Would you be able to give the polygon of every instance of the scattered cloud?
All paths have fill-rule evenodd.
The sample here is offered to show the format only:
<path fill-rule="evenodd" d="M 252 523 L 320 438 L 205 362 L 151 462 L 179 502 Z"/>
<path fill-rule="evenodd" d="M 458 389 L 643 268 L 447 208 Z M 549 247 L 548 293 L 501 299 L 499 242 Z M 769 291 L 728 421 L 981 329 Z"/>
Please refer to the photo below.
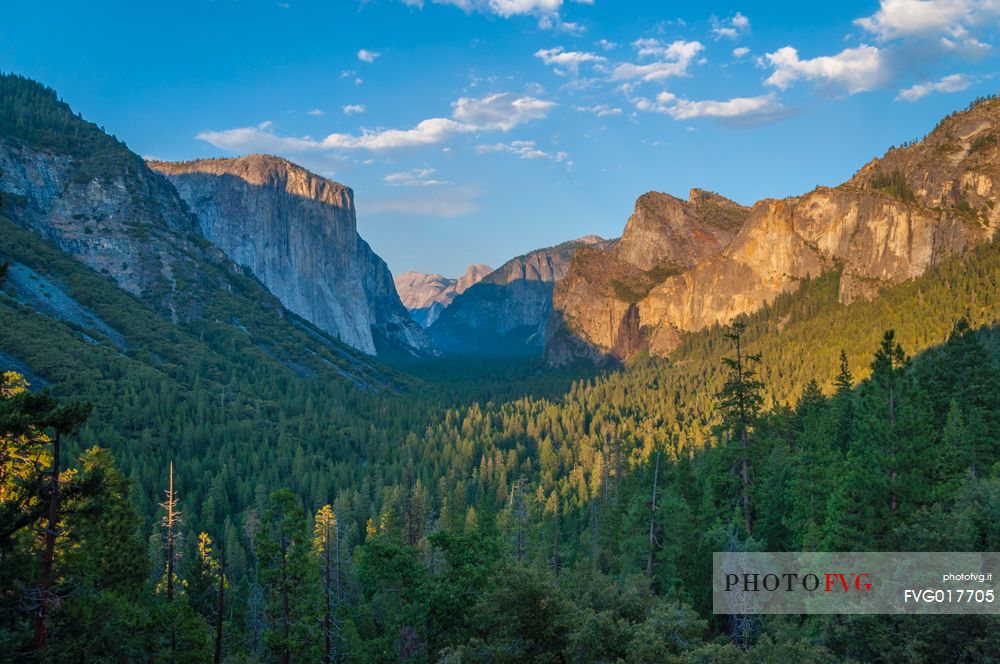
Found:
<path fill-rule="evenodd" d="M 910 102 L 914 102 L 932 93 L 939 92 L 946 93 L 962 91 L 966 89 L 974 82 L 972 78 L 963 74 L 953 74 L 944 77 L 937 81 L 917 84 L 903 90 L 897 95 L 896 100 L 900 100 Z"/>
<path fill-rule="evenodd" d="M 475 148 L 478 154 L 495 153 L 502 153 L 514 155 L 521 159 L 545 159 L 558 163 L 565 162 L 569 155 L 563 151 L 552 153 L 540 149 L 534 141 L 525 141 L 514 141 L 508 144 L 498 143 L 490 145 L 480 145 Z"/>
<path fill-rule="evenodd" d="M 823 56 L 805 60 L 800 59 L 798 52 L 794 47 L 787 46 L 772 53 L 768 53 L 761 59 L 761 63 L 774 68 L 774 72 L 765 80 L 765 84 L 783 90 L 799 79 L 818 81 L 841 88 L 850 94 L 871 90 L 885 84 L 891 76 L 890 68 L 879 48 L 863 44 L 857 47 L 845 49 L 833 56 Z"/>
<path fill-rule="evenodd" d="M 621 63 L 613 70 L 613 79 L 621 81 L 641 80 L 646 81 L 658 81 L 669 77 L 686 76 L 691 63 L 705 48 L 700 42 L 679 40 L 666 44 L 654 38 L 643 38 L 633 43 L 640 59 L 655 59 L 651 62 L 641 64 L 629 63 Z"/>
<path fill-rule="evenodd" d="M 374 63 L 377 58 L 381 56 L 381 53 L 365 49 L 360 49 L 357 53 L 357 57 L 359 61 L 364 62 L 369 64 Z"/>
<path fill-rule="evenodd" d="M 642 98 L 633 99 L 633 103 L 638 111 L 663 113 L 681 121 L 704 118 L 714 119 L 733 126 L 753 126 L 773 122 L 788 116 L 788 110 L 777 99 L 775 93 L 751 97 L 737 97 L 726 100 L 692 100 L 677 98 L 674 94 L 664 91 L 653 100 Z"/>
<path fill-rule="evenodd" d="M 390 174 L 385 176 L 382 180 L 391 186 L 418 187 L 438 186 L 450 183 L 445 180 L 440 180 L 433 177 L 436 172 L 434 168 L 423 168 L 421 169 L 414 169 Z"/>
<path fill-rule="evenodd" d="M 318 108 L 314 108 L 307 111 L 306 110 L 306 114 L 311 116 L 318 117 L 325 115 L 325 112 Z"/>
<path fill-rule="evenodd" d="M 500 130 L 505 132 L 523 123 L 545 118 L 554 106 L 554 102 L 539 99 L 529 96 L 517 96 L 511 93 L 499 93 L 480 98 L 461 98 L 453 104 L 453 119 L 473 130 Z"/>
<path fill-rule="evenodd" d="M 342 112 L 346 115 L 350 115 L 364 113 L 366 110 L 366 106 L 359 104 L 350 104 L 342 107 Z"/>
<path fill-rule="evenodd" d="M 584 35 L 587 31 L 586 27 L 578 23 L 563 21 L 557 17 L 549 16 L 544 16 L 539 19 L 538 26 L 545 31 L 550 29 L 575 36 Z"/>
<path fill-rule="evenodd" d="M 576 106 L 575 110 L 583 112 L 589 112 L 594 114 L 598 117 L 605 117 L 621 115 L 623 111 L 621 108 L 611 106 L 607 104 L 599 104 L 601 105 L 587 106 Z"/>
<path fill-rule="evenodd" d="M 480 98 L 463 97 L 453 102 L 452 118 L 432 118 L 421 121 L 412 129 L 386 129 L 364 130 L 359 134 L 333 133 L 321 140 L 308 137 L 283 137 L 274 133 L 272 123 L 268 121 L 252 127 L 200 132 L 196 137 L 222 149 L 237 152 L 255 151 L 282 152 L 303 152 L 329 149 L 382 151 L 400 148 L 427 146 L 441 143 L 458 134 L 482 131 L 507 131 L 521 124 L 546 117 L 556 103 L 527 96 L 519 96 L 512 93 L 499 93 Z"/>
<path fill-rule="evenodd" d="M 736 12 L 733 16 L 727 19 L 719 19 L 715 17 L 711 17 L 711 30 L 716 39 L 726 38 L 731 39 L 736 39 L 750 31 L 750 22 L 748 18 L 740 12 Z"/>
<path fill-rule="evenodd" d="M 492 14 L 506 19 L 516 16 L 531 16 L 540 17 L 539 26 L 544 29 L 548 29 L 559 26 L 558 15 L 564 4 L 564 0 L 428 0 L 433 4 L 454 6 L 468 13 L 477 13 Z M 414 7 L 423 8 L 426 0 L 399 0 L 405 4 Z M 576 4 L 593 5 L 595 0 L 570 0 Z M 574 24 L 568 24 L 574 28 L 579 28 Z"/>
<path fill-rule="evenodd" d="M 617 43 L 610 41 L 606 39 L 600 39 L 596 44 L 601 48 L 606 51 L 612 50 L 618 47 Z"/>
<path fill-rule="evenodd" d="M 741 59 L 746 56 L 750 53 L 750 49 L 745 47 L 738 47 L 733 50 L 732 54 L 735 59 Z"/>
<path fill-rule="evenodd" d="M 881 0 L 879 10 L 873 15 L 856 19 L 853 23 L 882 40 L 908 37 L 936 37 L 944 35 L 954 38 L 963 38 L 971 28 L 994 24 L 1000 14 L 1000 4 L 995 0 Z"/>
<path fill-rule="evenodd" d="M 574 51 L 566 51 L 562 46 L 549 49 L 541 49 L 535 52 L 534 56 L 540 59 L 547 65 L 555 67 L 557 73 L 564 75 L 568 73 L 576 74 L 581 64 L 592 63 L 602 63 L 608 60 L 604 57 L 590 52 Z"/>

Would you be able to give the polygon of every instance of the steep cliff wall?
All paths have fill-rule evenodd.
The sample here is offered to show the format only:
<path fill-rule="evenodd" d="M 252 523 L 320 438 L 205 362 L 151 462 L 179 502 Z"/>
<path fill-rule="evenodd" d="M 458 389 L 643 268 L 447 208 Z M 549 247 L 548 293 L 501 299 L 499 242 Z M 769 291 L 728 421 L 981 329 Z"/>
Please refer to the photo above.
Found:
<path fill-rule="evenodd" d="M 166 176 L 194 212 L 203 235 L 236 262 L 245 266 L 290 310 L 352 346 L 372 355 L 376 352 L 376 336 L 380 335 L 415 351 L 428 351 L 427 341 L 421 329 L 410 320 L 399 299 L 387 266 L 358 235 L 351 189 L 311 173 L 283 159 L 260 154 L 232 159 L 213 159 L 179 163 L 149 162 L 150 167 Z"/>

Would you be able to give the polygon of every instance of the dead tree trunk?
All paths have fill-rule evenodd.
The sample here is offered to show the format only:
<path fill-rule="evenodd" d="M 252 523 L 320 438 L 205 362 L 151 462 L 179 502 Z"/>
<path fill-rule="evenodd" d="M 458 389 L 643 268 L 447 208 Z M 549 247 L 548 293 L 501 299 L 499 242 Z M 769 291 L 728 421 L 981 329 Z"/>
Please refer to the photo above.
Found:
<path fill-rule="evenodd" d="M 50 490 L 47 523 L 44 533 L 44 542 L 41 566 L 39 605 L 35 625 L 34 648 L 37 652 L 45 647 L 46 629 L 47 611 L 52 582 L 55 543 L 57 535 L 58 521 L 59 494 L 60 454 L 61 435 L 57 431 L 53 443 L 53 455 L 50 482 Z"/>

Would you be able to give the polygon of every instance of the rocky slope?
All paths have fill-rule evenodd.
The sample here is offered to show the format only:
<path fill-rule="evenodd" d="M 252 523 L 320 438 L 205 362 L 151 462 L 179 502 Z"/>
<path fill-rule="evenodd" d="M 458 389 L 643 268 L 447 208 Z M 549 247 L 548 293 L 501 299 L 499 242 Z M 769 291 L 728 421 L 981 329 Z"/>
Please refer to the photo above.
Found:
<path fill-rule="evenodd" d="M 574 253 L 584 248 L 605 246 L 605 241 L 594 235 L 549 248 L 538 250 L 512 259 L 457 297 L 427 330 L 436 347 L 446 354 L 473 355 L 539 354 L 542 350 L 547 323 L 552 309 L 552 295 L 555 284 L 565 276 Z"/>
<path fill-rule="evenodd" d="M 427 274 L 413 271 L 404 273 L 395 278 L 395 285 L 404 306 L 409 310 L 411 317 L 423 327 L 429 327 L 437 318 L 442 310 L 451 304 L 455 297 L 463 293 L 494 270 L 485 264 L 473 264 L 468 266 L 465 274 L 457 279 L 447 278 L 439 274 Z"/>
<path fill-rule="evenodd" d="M 411 321 L 398 296 L 387 266 L 357 234 L 353 194 L 349 188 L 321 177 L 280 158 L 260 154 L 231 159 L 212 159 L 175 163 L 149 161 L 149 166 L 169 180 L 196 216 L 201 233 L 237 263 L 246 267 L 274 294 L 286 308 L 357 349 L 373 355 L 380 338 L 421 353 L 430 350 L 422 329 Z"/>
<path fill-rule="evenodd" d="M 255 278 L 202 235 L 198 221 L 167 179 L 148 168 L 142 159 L 100 128 L 80 118 L 51 90 L 31 80 L 12 75 L 0 75 L 0 261 L 13 261 L 7 287 L 15 302 L 52 322 L 64 321 L 85 343 L 148 353 L 153 336 L 160 340 L 189 334 L 220 357 L 241 357 L 251 364 L 276 364 L 303 376 L 322 375 L 329 379 L 347 378 L 369 388 L 379 382 L 382 369 L 309 323 L 289 313 Z M 7 358 L 20 358 L 28 349 L 14 335 L 13 326 L 0 326 L 0 349 Z M 174 366 L 186 359 L 170 357 L 161 346 L 149 360 Z M 127 334 L 122 324 L 130 312 L 144 321 Z M 395 297 L 390 276 L 372 284 Z"/>
<path fill-rule="evenodd" d="M 148 301 L 177 322 L 199 318 L 206 302 L 201 296 L 206 291 L 231 288 L 227 274 L 239 273 L 240 269 L 200 237 L 197 222 L 168 181 L 145 167 L 142 160 L 92 125 L 76 119 L 66 107 L 56 107 L 70 117 L 66 125 L 88 138 L 85 148 L 49 138 L 47 133 L 31 132 L 31 112 L 11 107 L 2 109 L 0 137 L 0 184 L 10 217 L 114 281 L 121 288 Z M 13 76 L 0 81 L 3 87 L 25 86 L 31 101 L 43 108 L 57 103 L 53 92 Z M 28 126 L 21 131 L 5 120 L 16 116 Z"/>
<path fill-rule="evenodd" d="M 781 293 L 796 289 L 803 278 L 838 269 L 840 273 L 840 302 L 873 296 L 883 287 L 913 278 L 944 258 L 993 237 L 1000 222 L 996 201 L 1000 182 L 1000 100 L 992 98 L 944 119 L 923 141 L 893 150 L 866 165 L 850 180 L 834 188 L 820 187 L 804 195 L 780 200 L 765 199 L 754 205 L 729 241 L 676 270 L 654 275 L 636 289 L 613 288 L 635 277 L 634 269 L 647 268 L 662 258 L 665 245 L 687 247 L 686 235 L 678 241 L 667 236 L 677 227 L 686 227 L 675 213 L 669 225 L 646 230 L 647 238 L 638 250 L 619 251 L 620 243 L 602 256 L 581 252 L 556 292 L 554 321 L 550 328 L 546 352 L 550 363 L 561 364 L 579 356 L 626 358 L 641 349 L 663 354 L 675 348 L 681 333 L 702 328 L 760 308 Z"/>

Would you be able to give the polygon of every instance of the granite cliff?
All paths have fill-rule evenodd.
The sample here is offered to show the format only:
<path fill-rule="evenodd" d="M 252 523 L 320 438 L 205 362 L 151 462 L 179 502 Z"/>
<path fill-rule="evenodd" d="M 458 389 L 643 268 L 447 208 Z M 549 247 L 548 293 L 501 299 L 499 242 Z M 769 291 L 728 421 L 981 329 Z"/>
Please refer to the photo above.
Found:
<path fill-rule="evenodd" d="M 429 352 L 428 342 L 421 328 L 411 320 L 399 299 L 388 267 L 357 234 L 353 193 L 349 188 L 314 174 L 286 160 L 263 154 L 230 159 L 210 159 L 177 163 L 150 161 L 149 166 L 167 178 L 196 216 L 201 234 L 237 263 L 246 267 L 279 299 L 286 308 L 357 349 L 373 355 L 384 341 L 414 352 Z"/>
<path fill-rule="evenodd" d="M 494 270 L 485 264 L 473 264 L 468 266 L 464 275 L 456 279 L 444 277 L 439 274 L 428 274 L 410 271 L 402 274 L 395 278 L 395 285 L 404 306 L 409 310 L 411 317 L 423 327 L 427 328 L 433 323 L 444 309 L 451 304 L 455 297 L 463 293 Z"/>
<path fill-rule="evenodd" d="M 687 206 L 662 196 L 662 214 L 649 214 L 641 198 L 621 240 L 602 252 L 580 252 L 555 292 L 553 320 L 547 336 L 546 353 L 549 363 L 562 364 L 579 357 L 624 359 L 643 349 L 662 354 L 676 347 L 680 334 L 730 320 L 765 305 L 781 293 L 796 289 L 802 279 L 836 269 L 840 274 L 840 301 L 846 304 L 859 297 L 872 298 L 882 288 L 917 276 L 941 260 L 993 237 L 1000 222 L 996 201 L 1000 184 L 1000 99 L 983 100 L 943 120 L 924 140 L 892 150 L 863 167 L 853 178 L 836 187 L 820 187 L 804 195 L 779 200 L 765 199 L 746 210 L 717 197 L 694 191 Z M 625 241 L 641 229 L 641 242 Z M 711 214 L 696 212 L 709 201 Z"/>

